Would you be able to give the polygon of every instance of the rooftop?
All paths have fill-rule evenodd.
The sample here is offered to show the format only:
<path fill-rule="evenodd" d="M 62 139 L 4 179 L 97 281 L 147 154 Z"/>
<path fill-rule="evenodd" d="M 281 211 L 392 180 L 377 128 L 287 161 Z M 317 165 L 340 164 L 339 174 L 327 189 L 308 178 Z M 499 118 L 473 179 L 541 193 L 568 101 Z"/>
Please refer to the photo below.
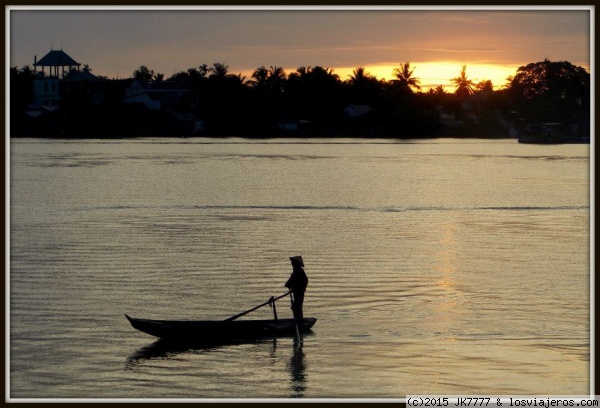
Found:
<path fill-rule="evenodd" d="M 78 66 L 81 64 L 74 60 L 67 54 L 61 50 L 52 50 L 33 65 L 38 66 L 49 66 L 53 67 L 62 66 Z"/>

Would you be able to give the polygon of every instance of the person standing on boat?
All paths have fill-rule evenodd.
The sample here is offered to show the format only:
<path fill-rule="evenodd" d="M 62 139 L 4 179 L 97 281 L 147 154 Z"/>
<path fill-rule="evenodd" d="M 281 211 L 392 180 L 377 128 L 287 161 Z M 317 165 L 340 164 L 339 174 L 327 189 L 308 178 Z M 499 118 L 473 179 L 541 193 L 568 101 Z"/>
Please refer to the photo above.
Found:
<path fill-rule="evenodd" d="M 303 260 L 301 256 L 290 257 L 290 259 L 293 269 L 291 276 L 285 284 L 286 287 L 291 290 L 293 298 L 292 309 L 296 322 L 303 320 L 303 306 L 304 296 L 308 282 L 308 278 L 303 268 L 304 266 Z"/>

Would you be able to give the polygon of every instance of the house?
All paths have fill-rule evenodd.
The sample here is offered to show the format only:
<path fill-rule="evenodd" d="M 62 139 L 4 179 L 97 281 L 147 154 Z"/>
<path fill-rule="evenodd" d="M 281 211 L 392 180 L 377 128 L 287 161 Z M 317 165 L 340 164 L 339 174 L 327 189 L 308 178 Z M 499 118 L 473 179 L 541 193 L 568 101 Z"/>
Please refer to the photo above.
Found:
<path fill-rule="evenodd" d="M 60 79 L 52 77 L 37 77 L 33 82 L 34 91 L 33 100 L 34 104 L 41 106 L 59 107 L 62 98 L 60 93 L 59 80 Z"/>
<path fill-rule="evenodd" d="M 62 99 L 59 82 L 71 71 L 78 71 L 81 64 L 77 62 L 62 50 L 52 50 L 38 61 L 36 56 L 34 56 L 34 69 L 36 76 L 34 83 L 34 104 L 42 106 L 59 106 Z M 41 72 L 37 71 L 40 66 Z M 48 67 L 48 73 L 45 72 Z"/>
<path fill-rule="evenodd" d="M 465 99 L 461 100 L 461 108 L 466 114 L 471 116 L 476 117 L 478 112 L 480 112 L 488 107 L 489 94 L 483 91 L 479 91 L 469 96 Z"/>
<path fill-rule="evenodd" d="M 194 114 L 186 112 L 178 112 L 174 110 L 168 110 L 167 113 L 168 117 L 166 121 L 168 124 L 171 130 L 177 131 L 181 133 L 188 134 L 196 134 L 201 133 L 204 129 L 204 121 L 196 117 Z"/>
<path fill-rule="evenodd" d="M 464 122 L 461 120 L 456 118 L 454 114 L 445 110 L 440 105 L 437 109 L 438 113 L 438 120 L 442 127 L 444 135 L 451 136 L 460 134 L 460 130 L 464 126 Z"/>
<path fill-rule="evenodd" d="M 52 50 L 38 61 L 36 56 L 34 56 L 34 68 L 36 77 L 34 80 L 34 96 L 33 101 L 35 105 L 49 107 L 59 107 L 65 98 L 71 96 L 85 98 L 94 104 L 98 104 L 105 100 L 105 91 L 106 81 L 94 75 L 86 64 L 81 70 L 80 68 L 81 64 L 77 62 L 62 50 Z"/>
<path fill-rule="evenodd" d="M 366 105 L 348 105 L 344 110 L 344 114 L 348 117 L 355 118 L 357 117 L 361 117 L 367 115 L 372 109 L 370 106 Z"/>
<path fill-rule="evenodd" d="M 81 97 L 93 104 L 98 105 L 106 100 L 106 88 L 107 82 L 91 73 L 91 70 L 86 66 L 80 71 L 70 71 L 60 83 L 60 92 L 63 97 L 72 96 Z"/>
<path fill-rule="evenodd" d="M 299 123 L 296 121 L 282 121 L 277 124 L 277 129 L 281 131 L 290 132 L 297 132 L 299 129 Z"/>
<path fill-rule="evenodd" d="M 159 110 L 165 108 L 174 107 L 178 105 L 184 96 L 191 91 L 184 87 L 184 82 L 180 81 L 153 81 L 149 82 L 141 81 L 134 81 L 126 90 L 123 102 L 129 104 L 142 104 L 147 108 L 153 110 Z"/>
<path fill-rule="evenodd" d="M 310 130 L 311 126 L 311 122 L 306 120 L 301 119 L 299 120 L 283 120 L 277 123 L 276 129 L 280 131 L 289 133 L 304 132 Z"/>

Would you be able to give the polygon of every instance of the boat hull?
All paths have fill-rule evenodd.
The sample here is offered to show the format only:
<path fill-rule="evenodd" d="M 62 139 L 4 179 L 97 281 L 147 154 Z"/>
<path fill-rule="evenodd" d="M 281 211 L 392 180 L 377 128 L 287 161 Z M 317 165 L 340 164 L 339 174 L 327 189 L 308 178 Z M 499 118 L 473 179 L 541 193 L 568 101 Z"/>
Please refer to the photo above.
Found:
<path fill-rule="evenodd" d="M 254 339 L 295 335 L 295 319 L 261 320 L 206 321 L 182 321 L 154 320 L 133 318 L 125 314 L 133 328 L 166 341 L 189 342 L 211 342 L 227 340 L 233 340 Z M 308 332 L 316 322 L 317 318 L 305 318 L 298 326 L 299 332 L 304 333 Z"/>

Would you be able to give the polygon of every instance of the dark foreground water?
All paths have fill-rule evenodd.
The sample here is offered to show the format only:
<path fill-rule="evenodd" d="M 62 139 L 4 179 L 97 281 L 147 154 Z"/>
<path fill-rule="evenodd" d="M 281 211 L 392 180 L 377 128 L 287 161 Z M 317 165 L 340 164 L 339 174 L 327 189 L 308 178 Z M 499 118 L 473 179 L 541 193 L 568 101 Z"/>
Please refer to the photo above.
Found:
<path fill-rule="evenodd" d="M 590 145 L 526 146 L 511 140 L 368 141 L 339 139 L 249 141 L 242 139 L 145 139 L 117 141 L 17 139 L 10 141 L 10 273 L 7 279 L 10 332 L 8 393 L 11 398 L 203 399 L 208 398 L 402 398 L 409 394 L 582 395 L 590 392 Z M 299 351 L 290 338 L 210 348 L 166 349 L 130 326 L 123 315 L 161 319 L 223 319 L 279 295 L 291 270 L 288 256 L 302 254 L 310 281 L 305 302 L 305 314 L 319 319 Z M 269 318 L 271 311 L 264 307 L 246 318 Z M 287 301 L 278 302 L 279 315 L 289 316 Z"/>

